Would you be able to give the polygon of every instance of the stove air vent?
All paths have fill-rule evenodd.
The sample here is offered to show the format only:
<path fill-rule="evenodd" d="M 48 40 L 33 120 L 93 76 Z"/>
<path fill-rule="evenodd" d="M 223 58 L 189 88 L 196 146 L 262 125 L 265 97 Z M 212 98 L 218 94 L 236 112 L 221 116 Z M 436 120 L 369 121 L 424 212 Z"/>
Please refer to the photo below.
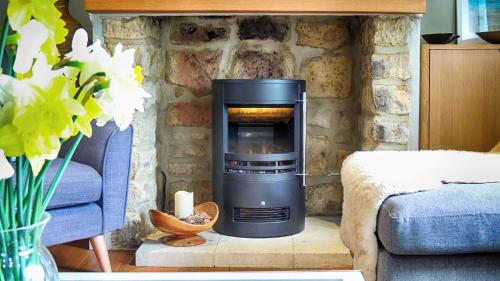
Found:
<path fill-rule="evenodd" d="M 234 208 L 234 221 L 237 222 L 263 223 L 274 222 L 284 222 L 290 220 L 290 207 L 284 208 Z"/>

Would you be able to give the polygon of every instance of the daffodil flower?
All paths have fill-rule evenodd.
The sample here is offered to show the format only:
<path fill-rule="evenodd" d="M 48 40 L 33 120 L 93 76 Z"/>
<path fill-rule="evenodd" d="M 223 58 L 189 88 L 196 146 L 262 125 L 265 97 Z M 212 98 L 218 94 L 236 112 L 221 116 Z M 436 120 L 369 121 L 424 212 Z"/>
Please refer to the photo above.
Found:
<path fill-rule="evenodd" d="M 24 145 L 25 155 L 29 159 L 34 175 L 38 173 L 46 159 L 51 160 L 55 159 L 60 149 L 60 138 L 65 139 L 70 137 L 74 132 L 73 116 L 77 116 L 85 114 L 85 110 L 81 104 L 71 97 L 74 95 L 75 89 L 70 80 L 62 76 L 53 79 L 47 87 L 43 89 L 33 85 L 31 86 L 37 94 L 34 102 L 24 107 L 19 108 L 13 120 L 13 124 L 17 127 L 19 134 Z M 43 119 L 43 123 L 38 121 Z"/>
<path fill-rule="evenodd" d="M 96 118 L 98 126 L 102 126 L 113 118 L 119 129 L 124 130 L 129 126 L 132 120 L 135 111 L 143 111 L 144 98 L 149 97 L 151 95 L 141 88 L 142 75 L 140 72 L 140 68 L 134 67 L 134 59 L 135 49 L 124 50 L 121 44 L 116 45 L 113 56 L 110 56 L 102 47 L 99 41 L 87 47 L 87 38 L 85 30 L 79 29 L 73 39 L 72 46 L 72 50 L 67 57 L 71 59 L 77 60 L 83 63 L 80 75 L 80 83 L 86 80 L 94 74 L 98 72 L 104 72 L 109 80 L 109 87 L 103 90 L 101 96 L 95 99 L 102 109 L 102 113 Z"/>
<path fill-rule="evenodd" d="M 9 178 L 13 176 L 14 172 L 14 171 L 11 165 L 6 158 L 4 153 L 3 150 L 0 149 L 0 180 Z"/>
<path fill-rule="evenodd" d="M 30 20 L 26 25 L 22 26 L 19 30 L 20 38 L 18 42 L 17 53 L 13 68 L 15 72 L 20 73 L 24 73 L 28 72 L 31 68 L 33 63 L 33 59 L 39 54 L 41 46 L 45 42 L 48 37 L 48 30 L 39 22 L 35 20 Z"/>
<path fill-rule="evenodd" d="M 57 0 L 8 0 L 7 13 L 12 30 L 18 31 L 33 18 L 45 26 L 48 31 L 48 36 L 41 46 L 41 50 L 47 57 L 49 63 L 54 64 L 57 62 L 59 54 L 56 45 L 64 42 L 68 32 L 65 27 L 65 23 L 61 18 L 62 14 L 57 9 L 54 4 Z"/>
<path fill-rule="evenodd" d="M 24 154 L 29 159 L 34 175 L 38 174 L 45 160 L 52 160 L 56 158 L 60 148 L 60 139 L 65 139 L 74 135 L 75 130 L 73 116 L 80 116 L 86 113 L 82 105 L 72 98 L 75 92 L 74 82 L 63 76 L 57 76 L 41 85 L 35 85 L 33 81 L 40 81 L 38 77 L 20 80 L 4 75 L 0 75 L 0 96 L 4 104 L 0 111 L 0 135 L 0 149 L 3 149 L 8 156 L 19 156 Z"/>

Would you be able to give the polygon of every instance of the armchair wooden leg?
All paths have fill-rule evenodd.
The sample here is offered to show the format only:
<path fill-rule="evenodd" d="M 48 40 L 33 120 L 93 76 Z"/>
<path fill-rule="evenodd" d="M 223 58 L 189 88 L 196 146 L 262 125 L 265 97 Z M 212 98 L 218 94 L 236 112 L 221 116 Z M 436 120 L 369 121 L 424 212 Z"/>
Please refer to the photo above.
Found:
<path fill-rule="evenodd" d="M 111 265 L 105 240 L 104 235 L 100 235 L 89 239 L 91 243 L 91 244 L 102 272 L 112 272 Z"/>

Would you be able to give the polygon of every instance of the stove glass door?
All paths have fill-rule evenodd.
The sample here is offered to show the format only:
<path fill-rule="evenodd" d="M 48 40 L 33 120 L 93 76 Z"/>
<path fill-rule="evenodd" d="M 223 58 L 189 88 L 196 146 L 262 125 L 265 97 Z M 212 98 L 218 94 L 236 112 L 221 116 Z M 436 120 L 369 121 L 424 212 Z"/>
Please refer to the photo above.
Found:
<path fill-rule="evenodd" d="M 294 107 L 228 107 L 228 152 L 239 154 L 276 154 L 289 153 L 294 151 Z"/>

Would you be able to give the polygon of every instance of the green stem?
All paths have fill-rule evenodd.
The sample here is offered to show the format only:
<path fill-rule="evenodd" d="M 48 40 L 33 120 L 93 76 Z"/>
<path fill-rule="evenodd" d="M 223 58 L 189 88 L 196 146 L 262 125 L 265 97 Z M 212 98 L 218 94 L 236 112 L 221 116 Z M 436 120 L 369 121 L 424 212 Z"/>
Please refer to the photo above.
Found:
<path fill-rule="evenodd" d="M 83 135 L 80 131 L 76 136 L 71 146 L 67 152 L 53 180 L 43 201 L 41 212 L 43 215 L 43 213 L 46 209 L 52 197 L 61 178 L 77 148 L 79 144 L 83 137 Z"/>
<path fill-rule="evenodd" d="M 9 24 L 8 19 L 6 16 L 3 23 L 1 34 L 0 49 L 0 65 L 3 60 L 4 53 L 7 37 L 9 28 Z"/>
<path fill-rule="evenodd" d="M 15 60 L 15 54 L 9 54 L 8 57 L 8 61 L 6 74 L 13 77 L 15 76 L 13 71 L 13 67 Z"/>
<path fill-rule="evenodd" d="M 34 201 L 35 199 L 33 210 L 32 209 L 33 214 L 31 219 L 32 219 L 31 223 L 33 224 L 39 222 L 42 212 L 40 212 L 40 211 L 42 204 L 43 188 L 44 184 L 44 180 L 43 178 L 40 184 L 41 185 L 35 186 L 35 190 Z"/>
<path fill-rule="evenodd" d="M 25 222 L 28 223 L 31 221 L 31 218 L 33 210 L 32 205 L 33 207 L 33 192 L 35 188 L 35 179 L 32 174 L 31 167 L 28 166 L 28 172 L 26 186 L 28 187 L 27 189 L 28 191 L 25 197 L 25 203 L 24 201 L 25 209 Z"/>
<path fill-rule="evenodd" d="M 44 178 L 47 172 L 51 165 L 52 161 L 46 160 L 43 165 L 41 170 L 36 178 L 35 186 L 38 186 Z"/>
<path fill-rule="evenodd" d="M 22 168 L 23 164 L 22 161 L 23 157 L 17 157 L 16 162 L 16 182 L 17 188 L 16 186 L 17 200 L 17 213 L 20 226 L 25 226 L 24 222 L 23 212 L 24 214 L 23 201 L 23 181 L 22 176 L 24 173 Z"/>
<path fill-rule="evenodd" d="M 15 217 L 15 204 L 14 199 L 15 201 L 14 192 L 14 187 L 11 182 L 9 183 L 8 181 L 7 186 L 8 198 L 10 207 L 9 209 L 9 213 L 11 222 L 11 226 L 10 229 L 14 229 L 17 228 L 17 225 Z M 19 256 L 18 254 L 19 250 L 18 238 L 17 233 L 16 231 L 12 231 L 11 233 L 13 237 L 12 239 L 13 243 L 13 252 L 14 262 L 14 266 L 17 270 L 17 271 L 21 270 L 21 266 Z M 20 272 L 16 272 L 16 273 L 18 277 Z"/>
<path fill-rule="evenodd" d="M 24 171 L 23 178 L 27 179 L 25 180 L 27 181 L 31 178 L 28 177 L 29 167 L 29 162 L 27 158 L 25 157 L 23 157 L 24 161 L 23 162 L 22 170 Z M 27 188 L 26 187 L 23 191 L 23 197 L 25 201 L 28 193 L 29 189 Z M 27 187 L 27 182 L 26 184 Z"/>

